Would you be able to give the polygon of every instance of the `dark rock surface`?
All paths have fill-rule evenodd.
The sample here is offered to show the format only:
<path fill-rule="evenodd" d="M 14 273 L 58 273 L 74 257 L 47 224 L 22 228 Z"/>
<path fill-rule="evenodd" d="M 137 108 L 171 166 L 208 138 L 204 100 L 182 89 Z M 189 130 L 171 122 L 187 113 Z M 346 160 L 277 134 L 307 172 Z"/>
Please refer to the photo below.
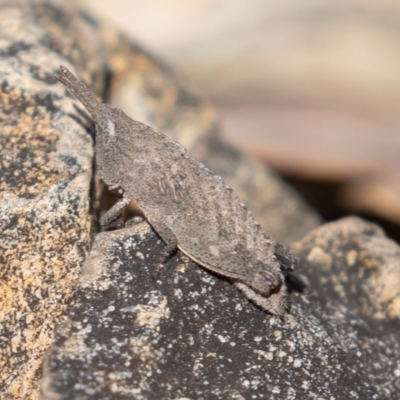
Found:
<path fill-rule="evenodd" d="M 291 311 L 284 321 L 268 315 L 250 303 L 227 281 L 209 273 L 178 253 L 162 268 L 157 263 L 163 251 L 163 244 L 144 222 L 118 231 L 102 233 L 97 236 L 91 254 L 86 260 L 69 320 L 61 327 L 55 343 L 47 356 L 44 372 L 43 399 L 178 399 L 262 399 L 368 399 L 397 398 L 400 375 L 400 341 L 397 332 L 378 333 L 358 314 L 339 301 L 333 302 L 323 295 L 324 287 L 320 285 L 292 295 Z M 335 283 L 337 276 L 326 274 L 326 282 Z M 301 274 L 311 267 L 307 260 Z M 363 232 L 354 232 L 355 237 Z"/>

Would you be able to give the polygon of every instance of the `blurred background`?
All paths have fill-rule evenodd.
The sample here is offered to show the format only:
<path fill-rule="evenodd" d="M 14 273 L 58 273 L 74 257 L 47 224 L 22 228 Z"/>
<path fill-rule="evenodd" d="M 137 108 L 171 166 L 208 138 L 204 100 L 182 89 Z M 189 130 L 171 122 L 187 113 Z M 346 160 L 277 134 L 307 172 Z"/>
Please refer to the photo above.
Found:
<path fill-rule="evenodd" d="M 397 0 L 348 0 L 339 2 L 335 0 L 186 0 L 81 0 L 81 5 L 99 18 L 108 21 L 184 75 L 192 90 L 212 101 L 218 109 L 224 134 L 227 140 L 244 151 L 255 155 L 277 170 L 328 220 L 354 213 L 378 223 L 393 237 L 400 241 L 400 4 Z"/>

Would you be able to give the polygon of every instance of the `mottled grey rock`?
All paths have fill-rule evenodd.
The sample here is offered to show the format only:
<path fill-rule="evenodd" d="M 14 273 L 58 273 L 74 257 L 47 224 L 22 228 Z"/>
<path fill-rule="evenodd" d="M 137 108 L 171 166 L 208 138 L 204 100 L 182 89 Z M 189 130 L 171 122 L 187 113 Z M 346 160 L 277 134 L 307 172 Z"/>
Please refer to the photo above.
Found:
<path fill-rule="evenodd" d="M 0 1 L 0 28 L 3 40 L 0 46 L 0 146 L 1 154 L 0 233 L 1 290 L 0 295 L 0 387 L 1 399 L 36 399 L 42 356 L 54 339 L 55 324 L 63 322 L 69 306 L 69 318 L 62 324 L 46 359 L 43 380 L 43 399 L 102 398 L 205 398 L 259 398 L 284 399 L 307 398 L 399 398 L 400 382 L 398 319 L 398 245 L 387 240 L 378 229 L 355 224 L 321 227 L 297 245 L 302 258 L 299 274 L 309 287 L 304 293 L 292 293 L 292 309 L 284 322 L 263 312 L 241 296 L 230 283 L 205 271 L 178 252 L 164 268 L 157 264 L 165 246 L 145 223 L 98 235 L 73 297 L 73 290 L 90 243 L 91 212 L 89 197 L 92 175 L 92 153 L 91 126 L 81 106 L 56 85 L 51 75 L 61 63 L 74 68 L 84 80 L 134 117 L 140 118 L 182 142 L 190 152 L 220 174 L 247 201 L 266 230 L 283 242 L 300 238 L 319 223 L 319 217 L 268 169 L 221 142 L 213 108 L 182 89 L 166 67 L 114 31 L 103 28 L 86 15 L 78 15 L 58 1 Z M 105 82 L 106 61 L 109 65 L 109 93 Z"/>
<path fill-rule="evenodd" d="M 90 246 L 93 204 L 98 191 L 92 191 L 92 206 L 89 198 L 92 176 L 92 127 L 81 105 L 66 94 L 64 89 L 55 82 L 53 73 L 61 63 L 74 69 L 90 86 L 107 97 L 105 77 L 109 61 L 112 89 L 125 78 L 123 73 L 117 81 L 118 68 L 124 66 L 133 71 L 138 87 L 147 86 L 147 91 L 138 92 L 137 106 L 153 103 L 153 118 L 170 131 L 175 132 L 188 144 L 195 138 L 200 141 L 216 129 L 215 114 L 211 106 L 192 96 L 179 86 L 168 69 L 114 31 L 102 34 L 103 28 L 87 15 L 70 9 L 64 2 L 53 0 L 2 0 L 0 4 L 0 29 L 3 39 L 0 46 L 0 146 L 2 158 L 0 168 L 0 228 L 1 232 L 0 255 L 1 272 L 0 351 L 0 396 L 5 399 L 37 398 L 37 385 L 41 375 L 42 356 L 53 340 L 55 326 L 63 321 L 83 261 Z M 319 220 L 317 215 L 310 211 L 308 224 L 299 210 L 297 226 L 314 226 Z M 159 75 L 158 89 L 167 95 L 159 96 L 146 82 Z M 294 197 L 293 208 L 302 202 Z M 273 218 L 280 218 L 281 210 L 277 210 Z M 126 53 L 120 52 L 124 46 L 130 47 Z M 241 159 L 240 153 L 228 151 Z M 272 187 L 270 193 L 278 193 Z"/>
<path fill-rule="evenodd" d="M 144 222 L 118 231 L 101 233 L 97 236 L 91 253 L 85 264 L 69 319 L 62 325 L 54 345 L 47 356 L 44 370 L 43 399 L 178 399 L 248 399 L 252 398 L 283 399 L 372 399 L 397 398 L 400 375 L 398 334 L 394 332 L 379 333 L 370 328 L 361 314 L 354 313 L 341 301 L 334 302 L 318 294 L 319 287 L 310 287 L 303 293 L 293 293 L 291 311 L 284 321 L 266 314 L 241 296 L 229 282 L 208 272 L 178 253 L 163 267 L 157 264 L 165 246 Z M 303 259 L 302 274 L 309 268 L 309 262 Z M 336 277 L 326 274 L 326 282 L 335 282 Z"/>
<path fill-rule="evenodd" d="M 92 218 L 89 205 L 89 196 L 92 174 L 93 145 L 88 126 L 74 108 L 76 101 L 64 96 L 65 91 L 57 85 L 52 75 L 61 62 L 84 66 L 87 78 L 95 65 L 101 64 L 104 47 L 93 33 L 93 28 L 88 22 L 54 1 L 14 1 L 0 1 L 0 238 L 0 399 L 37 399 L 43 355 L 53 341 L 55 327 L 63 320 L 82 264 L 90 245 L 90 228 Z"/>

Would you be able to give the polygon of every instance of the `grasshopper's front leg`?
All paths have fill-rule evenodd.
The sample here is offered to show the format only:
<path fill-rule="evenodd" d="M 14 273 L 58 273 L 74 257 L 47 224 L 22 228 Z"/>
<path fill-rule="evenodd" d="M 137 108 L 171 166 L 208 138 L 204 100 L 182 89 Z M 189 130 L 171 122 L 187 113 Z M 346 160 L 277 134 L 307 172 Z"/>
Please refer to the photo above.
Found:
<path fill-rule="evenodd" d="M 108 210 L 100 220 L 100 222 L 101 226 L 105 228 L 109 227 L 112 222 L 120 215 L 125 207 L 129 204 L 130 200 L 130 199 L 124 197 L 109 210 Z"/>

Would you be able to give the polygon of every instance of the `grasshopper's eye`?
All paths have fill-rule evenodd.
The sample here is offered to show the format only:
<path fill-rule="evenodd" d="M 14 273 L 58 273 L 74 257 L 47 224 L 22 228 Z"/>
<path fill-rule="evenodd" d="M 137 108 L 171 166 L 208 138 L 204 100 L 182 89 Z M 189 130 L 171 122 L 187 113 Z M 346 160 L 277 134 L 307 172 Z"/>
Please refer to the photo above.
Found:
<path fill-rule="evenodd" d="M 280 265 L 282 271 L 284 271 L 293 270 L 292 261 L 291 263 L 290 259 L 283 255 L 276 252 L 274 254 L 276 257 Z"/>

